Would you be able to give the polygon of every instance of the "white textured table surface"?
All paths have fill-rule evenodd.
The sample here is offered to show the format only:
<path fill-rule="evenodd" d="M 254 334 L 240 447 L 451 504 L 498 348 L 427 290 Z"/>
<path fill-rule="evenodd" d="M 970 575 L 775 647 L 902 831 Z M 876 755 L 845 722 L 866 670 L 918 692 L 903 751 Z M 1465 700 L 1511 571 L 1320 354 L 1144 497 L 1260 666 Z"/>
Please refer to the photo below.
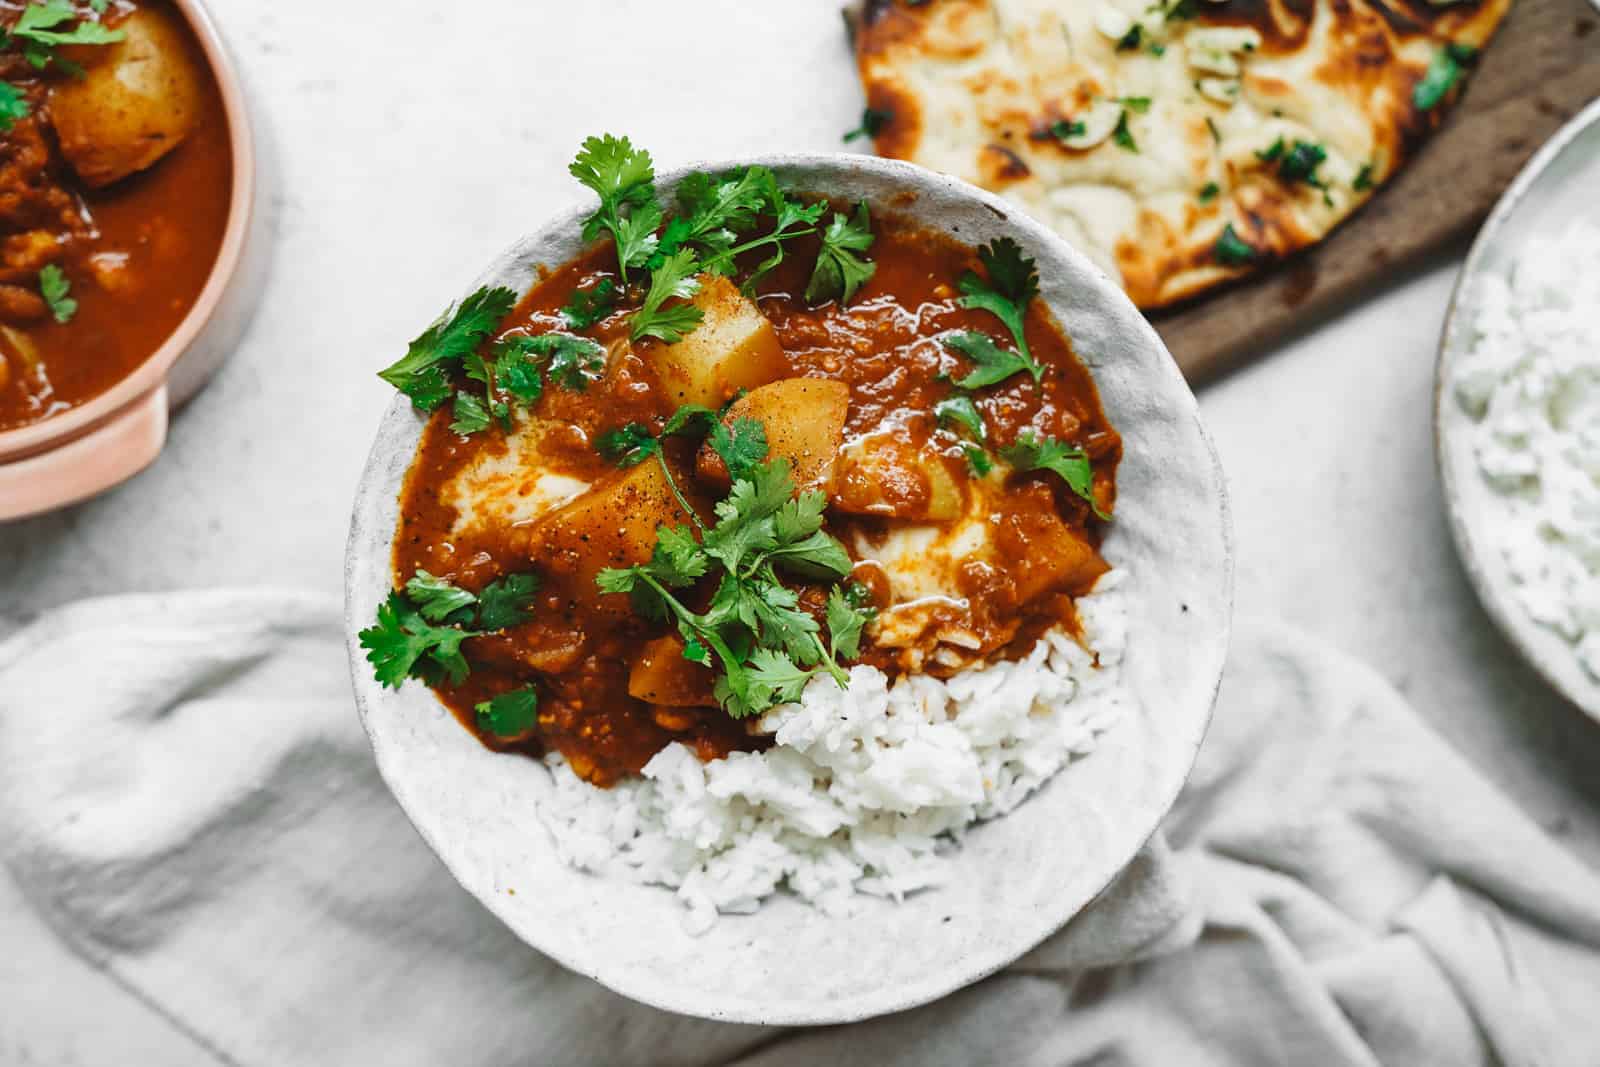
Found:
<path fill-rule="evenodd" d="M 579 192 L 564 168 L 583 135 L 604 130 L 630 133 L 667 165 L 747 151 L 836 148 L 861 108 L 836 0 L 781 5 L 617 0 L 587 5 L 484 0 L 469 20 L 423 0 L 397 0 L 375 15 L 364 5 L 216 0 L 213 6 L 247 74 L 279 179 L 270 210 L 278 246 L 259 315 L 244 344 L 212 385 L 177 419 L 159 464 L 117 492 L 62 514 L 0 528 L 0 635 L 45 608 L 91 594 L 232 584 L 291 584 L 337 589 L 351 494 L 388 389 L 373 376 L 519 232 Z M 1201 395 L 1230 478 L 1239 539 L 1239 611 L 1280 615 L 1366 659 L 1403 689 L 1440 731 L 1587 860 L 1600 866 L 1600 728 L 1547 692 L 1488 625 L 1454 559 L 1434 472 L 1429 423 L 1432 357 L 1456 263 L 1418 274 Z M 211 1058 L 56 946 L 0 880 L 0 1064 L 210 1064 Z"/>

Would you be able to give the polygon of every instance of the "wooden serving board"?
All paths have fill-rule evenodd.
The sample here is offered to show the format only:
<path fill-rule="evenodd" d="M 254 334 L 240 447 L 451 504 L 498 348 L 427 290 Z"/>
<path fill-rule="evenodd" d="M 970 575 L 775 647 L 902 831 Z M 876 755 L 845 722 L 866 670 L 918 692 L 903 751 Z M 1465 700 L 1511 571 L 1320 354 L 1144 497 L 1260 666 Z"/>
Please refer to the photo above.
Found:
<path fill-rule="evenodd" d="M 1484 53 L 1452 115 L 1404 168 L 1361 210 L 1321 244 L 1263 273 L 1176 309 L 1153 312 L 1151 318 L 1189 380 L 1198 384 L 1261 354 L 1272 343 L 1382 285 L 1394 272 L 1474 230 L 1530 156 L 1568 119 L 1600 95 L 1600 15 L 1588 0 L 1514 0 L 1512 9 Z"/>

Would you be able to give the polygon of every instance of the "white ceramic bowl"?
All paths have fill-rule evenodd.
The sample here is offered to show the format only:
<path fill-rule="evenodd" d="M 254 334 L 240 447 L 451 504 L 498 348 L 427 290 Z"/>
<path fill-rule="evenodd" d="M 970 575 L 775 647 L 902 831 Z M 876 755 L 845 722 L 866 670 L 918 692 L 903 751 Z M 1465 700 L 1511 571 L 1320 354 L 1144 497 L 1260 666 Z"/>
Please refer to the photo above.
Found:
<path fill-rule="evenodd" d="M 530 945 L 627 996 L 669 1010 L 721 1020 L 769 1024 L 833 1024 L 904 1009 L 935 999 L 1004 967 L 1060 928 L 1111 881 L 1155 830 L 1186 778 L 1209 719 L 1227 644 L 1232 583 L 1231 536 L 1222 474 L 1191 394 L 1158 337 L 1114 283 L 1047 229 L 976 187 L 902 163 L 855 156 L 767 156 L 698 166 L 707 171 L 760 162 L 795 189 L 869 201 L 875 211 L 905 215 L 975 245 L 1008 234 L 1038 259 L 1044 298 L 1094 375 L 1111 421 L 1124 437 L 1116 523 L 1104 546 L 1108 559 L 1129 571 L 1130 637 L 1124 672 L 1139 709 L 1105 734 L 1090 756 L 1073 764 L 1012 814 L 976 827 L 953 857 L 949 884 L 897 903 L 869 898 L 852 918 L 828 918 L 785 892 L 772 897 L 755 915 L 723 917 L 702 937 L 685 934 L 673 892 L 580 873 L 561 863 L 535 812 L 553 789 L 548 772 L 536 761 L 488 752 L 419 684 L 395 692 L 378 687 L 355 639 L 391 588 L 390 549 L 397 516 L 397 496 L 424 421 L 399 397 L 383 420 L 357 495 L 347 558 L 347 628 L 357 701 L 384 777 L 419 830 L 459 881 Z M 499 258 L 479 281 L 526 291 L 540 266 L 558 266 L 578 253 L 584 205 L 562 212 Z M 658 180 L 665 196 L 685 171 Z M 389 353 L 372 353 L 373 367 L 389 362 Z"/>
<path fill-rule="evenodd" d="M 1594 195 L 1600 188 L 1600 101 L 1595 101 L 1566 124 L 1532 158 L 1502 196 L 1475 241 L 1456 284 L 1442 334 L 1436 369 L 1434 418 L 1437 461 L 1454 540 L 1466 572 L 1489 616 L 1526 661 L 1553 687 L 1590 716 L 1600 721 L 1600 685 L 1583 670 L 1567 640 L 1531 620 L 1518 604 L 1506 561 L 1491 535 L 1505 505 L 1478 473 L 1472 447 L 1473 422 L 1456 401 L 1452 382 L 1473 338 L 1474 299 L 1483 276 L 1504 273 L 1530 238 L 1553 235 L 1578 218 L 1600 219 Z"/>

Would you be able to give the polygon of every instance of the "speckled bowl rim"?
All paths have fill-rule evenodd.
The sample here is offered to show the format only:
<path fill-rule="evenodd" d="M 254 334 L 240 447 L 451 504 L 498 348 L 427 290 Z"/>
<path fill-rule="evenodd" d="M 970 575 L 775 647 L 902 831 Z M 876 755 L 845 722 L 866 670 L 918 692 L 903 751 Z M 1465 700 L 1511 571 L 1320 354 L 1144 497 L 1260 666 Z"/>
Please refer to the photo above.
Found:
<path fill-rule="evenodd" d="M 588 879 L 583 886 L 562 890 L 586 898 L 562 917 L 524 910 L 531 891 L 508 897 L 502 887 L 509 861 L 489 856 L 477 830 L 472 841 L 456 840 L 442 825 L 483 816 L 446 808 L 479 803 L 493 785 L 444 776 L 433 795 L 418 790 L 415 779 L 439 773 L 436 759 L 424 770 L 405 733 L 437 728 L 451 749 L 480 748 L 429 692 L 413 685 L 397 692 L 377 687 L 356 637 L 388 586 L 396 494 L 412 456 L 391 446 L 414 442 L 422 421 L 398 395 L 384 417 L 357 492 L 346 560 L 346 629 L 357 704 L 381 772 L 417 829 L 463 886 L 529 944 L 568 967 L 628 997 L 662 1009 L 720 1021 L 768 1025 L 838 1024 L 886 1014 L 930 1002 L 994 973 L 1053 935 L 1103 891 L 1148 842 L 1184 785 L 1211 718 L 1229 638 L 1233 584 L 1233 538 L 1226 486 L 1216 451 L 1199 418 L 1198 405 L 1158 335 L 1115 283 L 1052 232 L 1012 205 L 966 183 L 902 162 L 842 154 L 759 155 L 695 164 L 658 176 L 664 192 L 687 172 L 762 164 L 781 174 L 826 174 L 842 184 L 860 176 L 897 187 L 892 196 L 931 200 L 931 206 L 902 212 L 913 219 L 949 232 L 941 216 L 929 217 L 944 198 L 1012 235 L 1039 258 L 1042 272 L 1061 267 L 1059 284 L 1046 275 L 1043 294 L 1089 366 L 1072 322 L 1111 331 L 1104 341 L 1131 352 L 1124 367 L 1105 359 L 1096 375 L 1105 396 L 1103 377 L 1141 383 L 1124 385 L 1127 406 L 1141 412 L 1150 432 L 1149 453 L 1125 454 L 1123 472 L 1135 469 L 1163 482 L 1152 491 L 1147 517 L 1132 522 L 1126 491 L 1122 497 L 1124 523 L 1107 540 L 1108 556 L 1120 537 L 1130 554 L 1158 555 L 1168 561 L 1159 585 L 1164 623 L 1173 627 L 1173 636 L 1130 637 L 1130 656 L 1144 655 L 1139 672 L 1156 676 L 1149 685 L 1180 705 L 1140 709 L 1141 722 L 1160 718 L 1165 734 L 1157 751 L 1126 752 L 1105 741 L 1082 762 L 1104 761 L 1101 779 L 1165 762 L 1127 811 L 1089 804 L 1090 811 L 1063 810 L 1053 801 L 1078 764 L 1053 778 L 1015 812 L 970 830 L 961 848 L 973 854 L 966 867 L 982 866 L 986 829 L 1018 820 L 1016 830 L 992 835 L 1006 843 L 1042 819 L 1061 817 L 1064 830 L 1091 831 L 1090 837 L 1069 837 L 1066 844 L 1105 852 L 1102 863 L 1082 864 L 1071 887 L 1057 885 L 1034 912 L 1000 914 L 1017 896 L 1008 879 L 978 878 L 982 887 L 962 886 L 961 891 L 1005 899 L 978 915 L 967 954 L 952 959 L 936 952 L 929 966 L 893 982 L 870 969 L 873 954 L 894 961 L 910 939 L 870 925 L 871 935 L 859 944 L 828 924 L 855 921 L 827 919 L 783 892 L 770 899 L 755 916 L 724 916 L 709 934 L 665 950 L 621 940 L 613 927 L 618 899 L 649 914 L 636 920 L 638 938 L 672 941 L 680 906 L 669 890 L 561 870 L 524 871 L 525 878 L 569 885 L 574 877 Z M 842 987 L 831 993 L 775 994 L 764 988 L 707 989 L 713 982 L 683 973 L 692 966 L 719 972 L 758 966 L 743 957 L 745 933 L 770 958 L 781 949 L 785 966 L 816 966 L 818 961 L 790 942 L 765 936 L 746 922 L 773 929 L 797 924 L 819 957 L 848 960 L 856 971 L 848 976 L 818 975 Z M 929 909 L 913 902 L 937 897 L 918 893 L 899 906 L 868 900 L 871 916 L 894 928 L 944 936 L 945 926 L 917 926 Z M 500 259 L 504 264 L 549 233 L 576 228 L 593 204 L 583 203 L 560 212 Z M 1174 465 L 1156 446 L 1164 436 L 1191 443 L 1183 461 Z M 1191 514 L 1172 520 L 1153 500 L 1197 503 Z M 585 939 L 613 937 L 625 959 L 607 957 Z M 1052 837 L 1025 839 L 1031 858 L 1059 843 Z M 1071 282 L 1074 300 L 1052 301 L 1051 294 Z M 1039 882 L 1039 876 L 1018 863 L 1018 881 Z M 507 799 L 506 776 L 520 773 L 508 769 L 499 781 L 497 797 Z M 1097 837 L 1092 832 L 1119 818 L 1124 825 Z M 1189 471 L 1193 478 L 1147 473 L 1170 469 Z M 505 281 L 492 268 L 476 284 Z M 489 767 L 477 757 L 462 756 L 482 771 Z M 957 911 L 950 898 L 934 911 Z M 591 926 L 575 931 L 569 927 L 587 918 Z M 904 919 L 888 908 L 917 912 Z M 828 187 L 826 179 L 797 188 Z M 794 909 L 803 909 L 812 918 L 795 918 Z M 540 779 L 531 772 L 521 780 L 532 784 Z M 956 893 L 949 886 L 928 893 Z M 1057 822 L 1045 823 L 1053 835 Z"/>
<path fill-rule="evenodd" d="M 130 373 L 105 391 L 73 409 L 33 423 L 0 432 L 0 462 L 29 457 L 70 442 L 131 407 L 165 383 L 174 365 L 206 328 L 238 274 L 256 209 L 258 158 L 248 102 L 239 73 L 218 28 L 202 0 L 172 0 L 201 47 L 219 89 L 228 126 L 232 166 L 232 182 L 226 227 L 206 282 L 189 311 L 166 340 Z"/>
<path fill-rule="evenodd" d="M 1600 723 L 1600 684 L 1588 678 L 1568 642 L 1531 620 L 1513 598 L 1511 581 L 1498 551 L 1490 543 L 1474 516 L 1482 515 L 1490 493 L 1470 469 L 1471 459 L 1465 419 L 1452 395 L 1450 382 L 1471 338 L 1472 300 L 1481 276 L 1492 267 L 1488 262 L 1502 246 L 1514 247 L 1527 236 L 1517 230 L 1519 212 L 1537 206 L 1546 171 L 1591 127 L 1600 127 L 1600 100 L 1595 100 L 1562 126 L 1533 156 L 1501 196 L 1474 241 L 1456 280 L 1442 329 L 1436 361 L 1432 412 L 1436 462 L 1453 542 L 1474 591 L 1493 622 L 1525 662 L 1557 692 L 1591 718 Z M 1594 171 L 1600 175 L 1599 144 Z"/>

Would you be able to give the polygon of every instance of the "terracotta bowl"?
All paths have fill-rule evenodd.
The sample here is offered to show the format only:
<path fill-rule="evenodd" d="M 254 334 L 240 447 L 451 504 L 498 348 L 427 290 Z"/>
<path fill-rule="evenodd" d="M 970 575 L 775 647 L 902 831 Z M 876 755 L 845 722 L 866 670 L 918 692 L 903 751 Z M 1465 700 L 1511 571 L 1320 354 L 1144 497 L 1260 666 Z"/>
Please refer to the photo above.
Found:
<path fill-rule="evenodd" d="M 267 257 L 258 152 L 241 79 L 217 27 L 199 0 L 172 0 L 195 33 L 220 88 L 229 127 L 234 174 L 229 217 L 217 259 L 197 301 L 172 335 L 129 376 L 79 407 L 37 423 L 0 432 L 0 522 L 35 515 L 79 502 L 124 482 L 153 462 L 165 444 L 169 413 L 189 399 L 217 369 L 241 336 L 258 297 Z"/>
<path fill-rule="evenodd" d="M 795 190 L 859 199 L 977 246 L 1002 235 L 1016 239 L 1038 262 L 1043 297 L 1096 380 L 1108 415 L 1124 439 L 1116 519 L 1103 547 L 1109 560 L 1128 571 L 1129 638 L 1123 671 L 1134 709 L 1103 735 L 1091 753 L 1062 771 L 1011 814 L 973 827 L 951 858 L 947 883 L 896 902 L 864 898 L 857 914 L 835 919 L 779 892 L 751 915 L 725 915 L 702 937 L 684 931 L 681 905 L 670 890 L 581 873 L 562 863 L 537 814 L 555 787 L 541 762 L 489 752 L 420 684 L 389 691 L 378 686 L 356 638 L 392 587 L 391 556 L 401 486 L 424 423 L 402 396 L 385 415 L 358 490 L 346 562 L 347 630 L 357 701 L 383 776 L 414 824 L 458 880 L 528 944 L 631 998 L 674 1011 L 728 1021 L 782 1025 L 838 1023 L 900 1010 L 940 997 L 1015 961 L 1088 905 L 1135 856 L 1178 796 L 1208 724 L 1227 646 L 1232 588 L 1231 528 L 1222 473 L 1191 393 L 1157 335 L 1115 283 L 1048 229 L 975 186 L 900 162 L 846 155 L 798 155 L 721 161 L 697 167 L 712 172 L 759 162 Z M 579 253 L 586 204 L 558 214 L 491 264 L 479 282 L 527 291 L 541 266 L 558 266 Z M 657 180 L 666 200 L 685 171 Z M 371 366 L 387 363 L 392 354 L 373 352 Z"/>

